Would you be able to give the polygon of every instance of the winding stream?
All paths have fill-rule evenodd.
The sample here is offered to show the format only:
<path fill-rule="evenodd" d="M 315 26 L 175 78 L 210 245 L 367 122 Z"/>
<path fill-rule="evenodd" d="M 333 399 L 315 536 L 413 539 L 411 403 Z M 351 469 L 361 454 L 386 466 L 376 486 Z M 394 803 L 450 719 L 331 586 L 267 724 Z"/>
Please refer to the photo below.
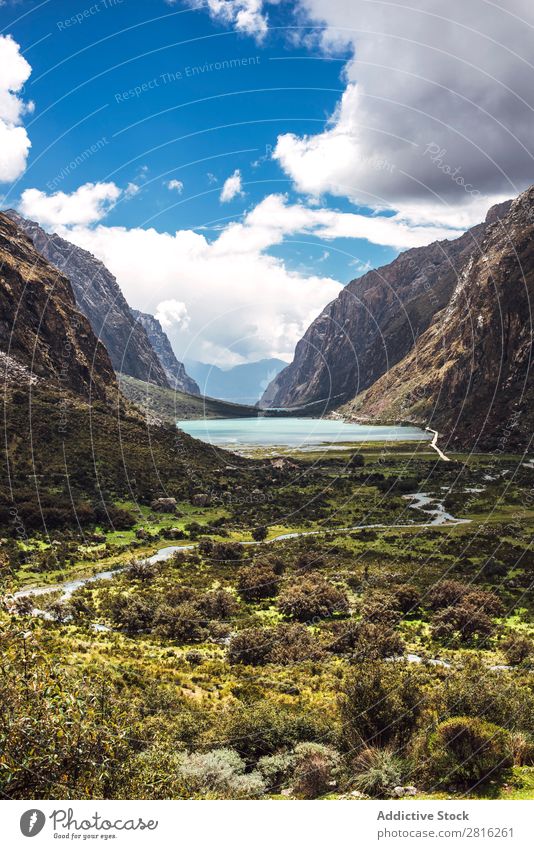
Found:
<path fill-rule="evenodd" d="M 403 496 L 407 500 L 412 502 L 409 507 L 420 511 L 432 517 L 431 521 L 409 524 L 372 524 L 325 528 L 310 531 L 292 532 L 281 534 L 269 540 L 259 541 L 247 541 L 240 543 L 245 546 L 270 545 L 277 542 L 301 537 L 323 535 L 327 533 L 347 533 L 359 530 L 371 529 L 420 528 L 467 523 L 471 520 L 457 518 L 446 511 L 442 503 L 427 493 L 415 493 Z M 60 584 L 29 588 L 24 588 L 14 594 L 13 599 L 32 598 L 50 593 L 61 592 L 60 600 L 66 600 L 77 590 L 87 584 L 102 580 L 108 580 L 123 571 L 127 567 L 119 567 L 115 569 L 102 571 L 91 576 L 77 578 Z M 195 549 L 198 543 L 190 543 L 179 545 L 163 547 L 150 557 L 146 558 L 145 562 L 149 564 L 164 562 L 169 559 L 177 552 Z M 434 505 L 432 509 L 428 509 L 429 505 Z"/>

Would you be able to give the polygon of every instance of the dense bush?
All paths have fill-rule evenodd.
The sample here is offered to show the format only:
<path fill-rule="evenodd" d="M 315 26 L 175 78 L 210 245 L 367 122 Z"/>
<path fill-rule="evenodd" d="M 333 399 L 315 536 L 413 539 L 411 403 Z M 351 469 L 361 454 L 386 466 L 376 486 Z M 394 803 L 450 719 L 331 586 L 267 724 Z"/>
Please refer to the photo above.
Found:
<path fill-rule="evenodd" d="M 349 655 L 354 660 L 402 656 L 405 650 L 405 643 L 401 636 L 394 630 L 387 625 L 377 624 L 371 622 L 350 620 L 342 622 L 336 622 L 331 628 L 333 639 L 328 645 L 328 650 L 335 654 Z"/>
<path fill-rule="evenodd" d="M 288 625 L 283 623 L 271 628 L 251 628 L 240 631 L 231 638 L 228 649 L 228 658 L 231 663 L 241 663 L 256 666 L 270 663 L 285 665 L 310 660 L 320 660 L 324 655 L 324 651 L 320 644 L 309 629 L 300 624 Z"/>
<path fill-rule="evenodd" d="M 245 566 L 239 570 L 237 587 L 240 595 L 245 601 L 250 602 L 272 597 L 278 593 L 279 587 L 279 577 L 273 570 L 270 564 L 258 562 L 255 565 Z"/>
<path fill-rule="evenodd" d="M 191 794 L 203 798 L 236 799 L 259 798 L 265 793 L 266 787 L 260 774 L 256 772 L 245 775 L 246 764 L 235 750 L 227 749 L 218 749 L 203 753 L 194 753 L 183 757 L 179 766 L 180 777 Z"/>
<path fill-rule="evenodd" d="M 475 717 L 454 717 L 439 724 L 428 740 L 429 769 L 437 785 L 464 785 L 497 778 L 500 773 L 512 765 L 511 746 L 508 732 L 501 727 Z"/>
<path fill-rule="evenodd" d="M 519 665 L 529 662 L 534 656 L 534 643 L 529 637 L 519 634 L 510 634 L 504 642 L 502 647 L 507 659 L 508 663 L 512 665 Z"/>
<path fill-rule="evenodd" d="M 383 746 L 394 741 L 400 744 L 407 742 L 416 728 L 425 708 L 426 696 L 423 684 L 425 673 L 412 665 L 371 660 L 362 662 L 345 677 L 341 690 L 339 707 L 345 731 L 345 742 L 356 750 L 367 747 Z"/>
<path fill-rule="evenodd" d="M 285 616 L 303 622 L 330 617 L 335 613 L 348 611 L 348 603 L 345 593 L 320 575 L 310 575 L 285 587 L 278 600 L 278 607 Z"/>
<path fill-rule="evenodd" d="M 456 639 L 462 642 L 468 642 L 476 638 L 481 641 L 493 634 L 495 627 L 491 618 L 479 607 L 470 603 L 468 599 L 464 599 L 461 603 L 441 609 L 434 616 L 431 623 L 431 630 L 434 638 L 448 641 Z"/>

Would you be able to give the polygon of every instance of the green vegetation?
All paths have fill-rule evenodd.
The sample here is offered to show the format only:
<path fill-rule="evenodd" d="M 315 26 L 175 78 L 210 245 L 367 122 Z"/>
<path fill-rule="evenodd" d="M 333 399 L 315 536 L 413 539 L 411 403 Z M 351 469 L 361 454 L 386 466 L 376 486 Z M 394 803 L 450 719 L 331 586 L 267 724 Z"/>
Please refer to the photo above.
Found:
<path fill-rule="evenodd" d="M 532 620 L 532 536 L 534 513 L 529 501 L 530 473 L 516 458 L 477 455 L 445 465 L 424 451 L 385 446 L 359 450 L 362 460 L 336 452 L 296 458 L 247 460 L 222 452 L 207 457 L 193 440 L 184 442 L 199 460 L 169 470 L 169 488 L 152 484 L 143 448 L 134 447 L 128 462 L 138 464 L 143 497 L 131 498 L 104 459 L 115 438 L 109 428 L 97 438 L 105 456 L 99 467 L 118 519 L 112 526 L 93 511 L 81 529 L 65 523 L 17 535 L 10 519 L 0 543 L 0 570 L 4 599 L 0 628 L 3 662 L 0 672 L 0 787 L 13 798 L 385 798 L 415 795 L 422 798 L 534 798 L 534 628 Z M 121 570 L 65 594 L 53 584 L 111 569 Z M 152 564 L 143 558 L 171 545 L 190 547 Z M 28 584 L 51 588 L 37 597 L 11 595 Z M 414 510 L 413 492 L 427 492 L 431 500 Z M 448 522 L 438 503 L 455 516 L 472 520 L 461 525 Z M 120 428 L 140 429 L 139 419 L 125 414 Z M 72 454 L 83 468 L 84 442 Z M 19 469 L 23 456 L 17 444 L 11 454 Z M 273 541 L 279 535 L 292 532 L 306 534 Z M 52 497 L 59 478 L 47 482 Z M 160 504 L 163 496 L 175 497 L 176 503 Z M 48 617 L 32 615 L 36 604 Z"/>

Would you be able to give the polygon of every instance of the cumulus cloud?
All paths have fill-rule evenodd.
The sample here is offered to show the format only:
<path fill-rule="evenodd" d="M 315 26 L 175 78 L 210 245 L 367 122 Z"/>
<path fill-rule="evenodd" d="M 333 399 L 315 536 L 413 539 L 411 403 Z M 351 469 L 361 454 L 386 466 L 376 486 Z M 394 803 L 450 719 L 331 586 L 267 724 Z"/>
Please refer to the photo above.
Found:
<path fill-rule="evenodd" d="M 242 196 L 244 193 L 242 187 L 242 180 L 240 170 L 236 169 L 232 175 L 225 180 L 220 196 L 220 201 L 223 203 L 228 202 L 238 196 Z"/>
<path fill-rule="evenodd" d="M 206 8 L 212 18 L 221 22 L 233 25 L 237 30 L 253 37 L 259 42 L 263 40 L 268 30 L 268 17 L 265 11 L 266 4 L 261 0 L 208 0 L 200 5 L 197 0 L 187 0 L 188 4 L 194 8 Z M 167 5 L 176 5 L 177 0 L 167 0 Z"/>
<path fill-rule="evenodd" d="M 106 183 L 86 183 L 70 194 L 59 192 L 49 195 L 37 189 L 27 189 L 22 193 L 19 209 L 24 216 L 35 219 L 45 228 L 57 229 L 62 226 L 66 227 L 92 224 L 101 220 L 121 195 L 121 189 L 111 182 Z M 126 197 L 136 193 L 138 187 L 132 192 L 131 183 L 125 193 Z"/>
<path fill-rule="evenodd" d="M 31 144 L 26 131 L 21 125 L 24 114 L 33 111 L 33 103 L 27 103 L 20 97 L 20 93 L 31 72 L 31 67 L 20 52 L 20 47 L 11 36 L 0 36 L 0 182 L 7 182 L 17 179 L 25 170 L 27 158 Z"/>
<path fill-rule="evenodd" d="M 183 190 L 184 186 L 182 181 L 175 179 L 173 179 L 167 182 L 167 188 L 171 191 L 175 191 L 181 194 Z"/>
<path fill-rule="evenodd" d="M 531 50 L 533 15 L 531 0 L 508 0 L 505 8 L 482 0 L 448 0 L 398 0 L 394 3 L 359 0 L 299 0 L 298 8 L 315 23 L 324 23 L 321 45 L 326 52 L 349 47 L 354 55 L 345 67 L 346 89 L 324 132 L 304 136 L 288 133 L 279 136 L 274 155 L 300 192 L 318 196 L 327 192 L 375 209 L 396 209 L 414 220 L 449 223 L 459 213 L 464 226 L 480 219 L 482 210 L 497 201 L 514 195 L 532 181 L 534 162 L 532 141 L 534 128 L 534 73 Z"/>
<path fill-rule="evenodd" d="M 316 316 L 341 290 L 341 284 L 327 276 L 302 274 L 288 269 L 284 262 L 267 252 L 287 239 L 301 233 L 329 243 L 338 238 L 366 239 L 380 245 L 393 245 L 400 248 L 426 244 L 431 240 L 457 235 L 453 228 L 414 225 L 400 216 L 367 216 L 308 205 L 302 202 L 290 203 L 286 195 L 270 194 L 247 213 L 241 221 L 230 222 L 211 242 L 202 234 L 187 229 L 167 234 L 150 229 L 105 226 L 100 221 L 122 192 L 114 183 L 84 185 L 71 195 L 59 193 L 49 196 L 35 189 L 24 192 L 20 206 L 21 212 L 91 252 L 101 259 L 116 276 L 127 299 L 132 306 L 156 315 L 167 332 L 180 358 L 191 358 L 226 365 L 274 356 L 289 359 L 296 343 Z"/>

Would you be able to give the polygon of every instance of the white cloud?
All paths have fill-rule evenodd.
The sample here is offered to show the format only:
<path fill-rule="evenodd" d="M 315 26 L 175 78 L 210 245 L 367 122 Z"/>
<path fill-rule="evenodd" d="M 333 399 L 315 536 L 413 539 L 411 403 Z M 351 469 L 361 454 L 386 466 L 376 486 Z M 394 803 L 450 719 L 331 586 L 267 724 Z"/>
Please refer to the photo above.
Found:
<path fill-rule="evenodd" d="M 220 196 L 220 200 L 222 203 L 230 201 L 236 197 L 244 194 L 242 187 L 242 180 L 240 170 L 236 169 L 232 175 L 225 180 Z"/>
<path fill-rule="evenodd" d="M 0 182 L 7 182 L 17 179 L 25 170 L 28 153 L 31 145 L 27 132 L 20 124 L 25 113 L 33 111 L 34 103 L 25 103 L 19 94 L 31 72 L 31 66 L 20 53 L 20 46 L 9 36 L 0 36 Z"/>
<path fill-rule="evenodd" d="M 101 220 L 121 195 L 121 189 L 113 183 L 88 183 L 81 186 L 71 194 L 60 192 L 50 195 L 36 189 L 27 189 L 22 193 L 19 209 L 24 216 L 38 221 L 45 228 L 57 229 L 62 226 L 66 227 L 84 225 L 89 225 Z M 131 197 L 132 191 L 127 188 L 125 195 Z"/>
<path fill-rule="evenodd" d="M 505 8 L 479 0 L 400 0 L 396 3 L 361 0 L 299 0 L 298 11 L 305 11 L 313 22 L 326 24 L 321 36 L 322 48 L 329 51 L 348 46 L 355 54 L 345 67 L 346 89 L 324 132 L 303 137 L 288 132 L 279 137 L 274 156 L 301 192 L 317 196 L 329 192 L 373 209 L 398 209 L 413 220 L 447 223 L 460 213 L 464 225 L 479 220 L 483 209 L 505 197 L 511 197 L 531 182 L 534 171 L 534 133 L 532 43 L 533 8 L 530 0 L 507 0 Z"/>
<path fill-rule="evenodd" d="M 124 196 L 126 199 L 130 199 L 139 193 L 140 189 L 139 185 L 133 182 L 129 182 L 124 192 Z"/>
<path fill-rule="evenodd" d="M 180 359 L 189 358 L 226 365 L 269 357 L 291 358 L 295 345 L 315 317 L 341 290 L 341 284 L 327 276 L 306 274 L 289 270 L 283 261 L 266 253 L 269 249 L 298 234 L 304 234 L 328 242 L 340 237 L 369 240 L 381 245 L 413 246 L 457 234 L 452 229 L 414 226 L 399 216 L 363 216 L 288 201 L 284 195 L 269 195 L 240 221 L 228 224 L 212 242 L 198 232 L 182 230 L 172 234 L 158 232 L 154 229 L 111 227 L 96 223 L 121 191 L 112 183 L 98 187 L 88 184 L 70 196 L 59 193 L 48 198 L 36 190 L 25 191 L 20 209 L 24 214 L 58 230 L 59 234 L 94 253 L 116 276 L 129 303 L 134 307 L 156 315 L 166 330 Z"/>
<path fill-rule="evenodd" d="M 205 8 L 213 19 L 235 26 L 236 30 L 252 36 L 259 42 L 263 40 L 268 30 L 268 18 L 264 8 L 266 4 L 261 0 L 209 0 L 199 6 L 198 0 L 186 0 L 190 6 L 198 9 Z M 166 0 L 168 5 L 176 5 L 177 0 Z M 277 0 L 271 0 L 272 4 Z"/>
<path fill-rule="evenodd" d="M 155 316 L 161 324 L 164 330 L 173 330 L 175 331 L 185 329 L 190 325 L 190 318 L 185 303 L 173 299 L 160 302 Z"/>
<path fill-rule="evenodd" d="M 184 185 L 182 181 L 175 179 L 173 179 L 167 182 L 167 188 L 171 191 L 177 191 L 180 195 L 183 191 Z"/>

